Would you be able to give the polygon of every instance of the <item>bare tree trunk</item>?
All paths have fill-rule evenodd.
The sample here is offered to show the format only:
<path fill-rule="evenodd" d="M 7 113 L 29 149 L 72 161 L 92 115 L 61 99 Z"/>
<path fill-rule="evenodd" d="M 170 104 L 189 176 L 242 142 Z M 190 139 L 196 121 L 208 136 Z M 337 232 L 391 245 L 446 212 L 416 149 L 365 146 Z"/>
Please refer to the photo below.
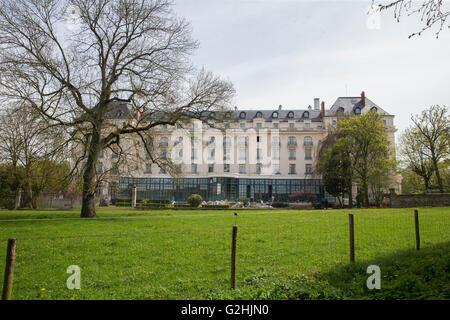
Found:
<path fill-rule="evenodd" d="M 15 210 L 19 209 L 21 201 L 21 189 L 19 188 L 17 188 L 15 198 L 15 205 L 14 210 Z"/>
<path fill-rule="evenodd" d="M 438 166 L 438 161 L 436 159 L 433 152 L 432 159 L 434 165 L 435 171 L 435 173 L 437 178 L 439 189 L 441 193 L 444 193 L 444 189 L 442 179 L 440 175 L 439 169 Z"/>
<path fill-rule="evenodd" d="M 365 207 L 369 207 L 369 199 L 368 184 L 366 179 L 362 179 L 362 183 L 363 199 L 362 198 L 363 206 Z"/>
<path fill-rule="evenodd" d="M 423 177 L 425 187 L 425 191 L 428 191 L 429 190 L 429 186 L 430 178 L 428 177 Z"/>
<path fill-rule="evenodd" d="M 100 151 L 100 134 L 96 130 L 92 136 L 91 141 L 89 145 L 89 154 L 87 160 L 83 177 L 82 205 L 81 212 L 81 218 L 96 218 L 95 203 L 95 196 L 97 183 L 96 178 L 96 171 L 97 163 Z"/>
<path fill-rule="evenodd" d="M 352 180 L 350 177 L 349 182 L 349 192 L 348 190 L 349 202 L 348 207 L 349 209 L 353 208 L 353 191 L 352 184 Z"/>

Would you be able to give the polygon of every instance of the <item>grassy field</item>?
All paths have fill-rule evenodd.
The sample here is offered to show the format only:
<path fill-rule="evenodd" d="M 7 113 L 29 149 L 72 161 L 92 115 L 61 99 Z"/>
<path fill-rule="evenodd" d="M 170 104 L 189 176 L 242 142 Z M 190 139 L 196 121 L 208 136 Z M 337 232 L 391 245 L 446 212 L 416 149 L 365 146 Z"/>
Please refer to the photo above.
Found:
<path fill-rule="evenodd" d="M 440 208 L 420 208 L 421 251 L 415 251 L 415 241 L 413 209 L 379 209 L 351 210 L 355 217 L 356 264 L 349 265 L 348 210 L 241 210 L 236 218 L 230 210 L 179 211 L 165 210 L 137 211 L 127 208 L 99 208 L 96 219 L 78 219 L 79 211 L 0 211 L 0 270 L 4 271 L 6 239 L 13 237 L 18 239 L 13 295 L 15 299 L 409 299 L 450 287 L 450 207 Z M 231 230 L 235 222 L 238 226 L 237 273 L 237 290 L 229 290 Z M 382 290 L 368 290 L 366 269 L 369 264 L 379 264 L 382 275 Z M 81 267 L 81 290 L 70 290 L 66 288 L 67 268 L 70 264 Z M 449 299 L 448 291 L 430 298 Z"/>

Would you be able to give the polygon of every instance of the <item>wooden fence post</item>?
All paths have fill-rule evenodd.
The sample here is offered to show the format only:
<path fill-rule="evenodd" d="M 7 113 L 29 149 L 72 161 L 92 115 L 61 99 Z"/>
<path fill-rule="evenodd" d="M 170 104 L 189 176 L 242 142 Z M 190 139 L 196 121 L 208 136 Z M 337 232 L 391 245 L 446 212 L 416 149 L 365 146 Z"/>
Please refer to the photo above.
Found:
<path fill-rule="evenodd" d="M 232 236 L 231 265 L 231 289 L 235 289 L 236 285 L 236 253 L 237 235 L 238 227 L 234 224 L 232 231 Z"/>
<path fill-rule="evenodd" d="M 419 223 L 418 210 L 414 210 L 415 221 L 415 225 L 416 243 L 416 249 L 419 250 L 420 250 L 420 240 L 419 227 Z"/>
<path fill-rule="evenodd" d="M 8 239 L 6 261 L 4 279 L 3 287 L 2 300 L 10 300 L 11 296 L 13 281 L 14 267 L 16 248 L 17 239 Z"/>
<path fill-rule="evenodd" d="M 354 237 L 354 218 L 353 214 L 349 214 L 349 231 L 350 249 L 350 262 L 353 263 L 355 262 L 355 256 Z"/>

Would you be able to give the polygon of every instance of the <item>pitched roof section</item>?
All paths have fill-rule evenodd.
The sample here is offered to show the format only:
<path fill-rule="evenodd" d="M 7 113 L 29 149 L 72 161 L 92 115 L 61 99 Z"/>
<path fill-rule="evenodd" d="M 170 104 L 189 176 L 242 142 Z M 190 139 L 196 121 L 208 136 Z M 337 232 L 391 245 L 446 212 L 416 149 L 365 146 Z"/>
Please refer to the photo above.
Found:
<path fill-rule="evenodd" d="M 391 115 L 365 96 L 365 106 L 362 105 L 361 97 L 339 97 L 337 99 L 329 110 L 326 110 L 326 116 L 335 116 L 341 107 L 345 114 L 350 114 L 355 115 L 355 108 L 360 108 L 362 114 L 368 112 L 373 108 L 377 108 L 377 112 L 386 115 Z"/>
<path fill-rule="evenodd" d="M 305 120 L 309 119 L 314 122 L 322 121 L 320 110 L 306 109 L 289 109 L 287 110 L 238 110 L 233 111 L 233 116 L 239 120 L 246 120 L 250 122 L 259 119 L 263 119 L 269 122 L 276 120 L 283 122 L 286 122 L 290 120 L 294 120 L 298 122 L 302 122 Z"/>
<path fill-rule="evenodd" d="M 309 119 L 313 122 L 322 122 L 322 116 L 320 110 L 310 109 L 290 109 L 254 110 L 241 110 L 225 111 L 220 117 L 221 111 L 213 112 L 206 112 L 204 117 L 209 119 L 209 115 L 216 115 L 211 117 L 218 119 L 220 118 L 238 120 L 244 120 L 251 122 L 259 118 L 269 122 L 276 120 L 283 122 L 291 120 L 302 122 Z M 373 108 L 377 108 L 377 112 L 385 115 L 392 116 L 390 114 L 366 97 L 365 98 L 365 106 L 362 105 L 361 97 L 338 97 L 330 109 L 325 110 L 325 116 L 336 116 L 338 110 L 342 108 L 345 114 L 355 115 L 355 108 L 360 108 L 362 114 L 368 112 Z M 134 113 L 130 109 L 126 103 L 113 102 L 106 115 L 106 119 L 127 119 L 134 118 Z M 310 113 L 308 118 L 305 113 Z M 275 117 L 275 113 L 277 113 L 278 117 Z"/>

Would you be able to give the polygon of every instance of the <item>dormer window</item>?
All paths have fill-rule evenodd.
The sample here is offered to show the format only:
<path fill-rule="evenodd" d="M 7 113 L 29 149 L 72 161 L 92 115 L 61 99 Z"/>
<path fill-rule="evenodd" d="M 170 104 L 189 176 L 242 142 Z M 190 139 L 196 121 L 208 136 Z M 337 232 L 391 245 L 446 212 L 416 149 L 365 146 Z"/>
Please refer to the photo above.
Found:
<path fill-rule="evenodd" d="M 372 107 L 371 110 L 371 111 L 376 113 L 377 112 L 377 108 L 376 107 Z"/>
<path fill-rule="evenodd" d="M 210 119 L 214 119 L 216 115 L 215 116 L 215 112 L 211 112 L 209 116 Z"/>
<path fill-rule="evenodd" d="M 239 116 L 240 119 L 245 119 L 246 115 L 246 113 L 245 112 L 241 112 Z"/>
<path fill-rule="evenodd" d="M 277 113 L 276 111 L 272 113 L 272 118 L 278 118 L 278 111 Z"/>
<path fill-rule="evenodd" d="M 256 114 L 256 118 L 262 118 L 262 113 L 258 111 Z"/>
<path fill-rule="evenodd" d="M 307 111 L 306 110 L 303 114 L 303 118 L 304 118 L 308 119 L 309 117 L 309 112 Z"/>
<path fill-rule="evenodd" d="M 354 112 L 356 115 L 360 115 L 361 113 L 361 108 L 357 107 L 358 108 L 355 108 Z"/>
<path fill-rule="evenodd" d="M 288 118 L 294 118 L 294 114 L 291 110 L 288 114 Z"/>

